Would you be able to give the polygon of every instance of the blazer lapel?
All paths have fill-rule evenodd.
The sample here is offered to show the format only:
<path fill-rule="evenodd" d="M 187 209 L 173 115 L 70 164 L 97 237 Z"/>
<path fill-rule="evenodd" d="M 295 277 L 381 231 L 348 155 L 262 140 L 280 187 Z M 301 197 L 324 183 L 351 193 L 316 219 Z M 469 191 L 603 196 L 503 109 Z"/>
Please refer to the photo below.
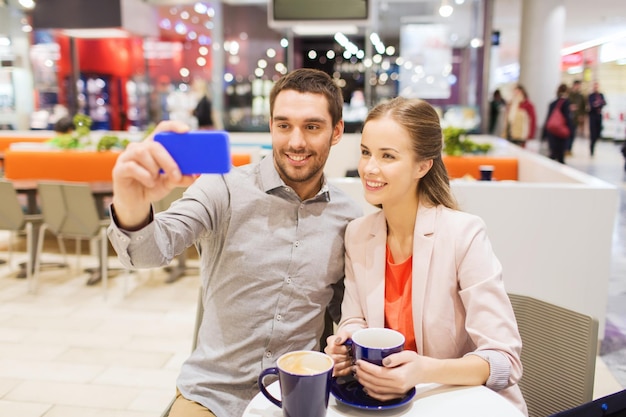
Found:
<path fill-rule="evenodd" d="M 366 258 L 365 278 L 367 299 L 366 304 L 367 305 L 366 318 L 369 327 L 384 327 L 384 309 L 385 297 L 384 290 L 386 255 L 386 241 L 387 229 L 385 219 L 381 210 L 372 224 L 372 228 L 367 240 L 365 254 L 371 254 Z"/>
<path fill-rule="evenodd" d="M 412 278 L 412 302 L 414 330 L 418 352 L 423 352 L 423 330 L 422 323 L 425 300 L 426 289 L 428 281 L 429 271 L 434 244 L 434 240 L 433 236 L 437 217 L 439 210 L 437 207 L 427 207 L 420 205 L 417 213 L 415 227 L 413 247 Z"/>

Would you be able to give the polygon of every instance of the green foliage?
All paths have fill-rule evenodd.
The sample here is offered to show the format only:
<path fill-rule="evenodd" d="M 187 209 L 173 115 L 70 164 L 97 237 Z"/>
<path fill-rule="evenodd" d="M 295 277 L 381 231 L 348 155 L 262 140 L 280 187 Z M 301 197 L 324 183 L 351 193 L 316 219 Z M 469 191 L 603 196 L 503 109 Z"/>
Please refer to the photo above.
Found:
<path fill-rule="evenodd" d="M 470 153 L 475 154 L 483 154 L 488 152 L 492 147 L 490 143 L 479 144 L 471 140 L 466 137 L 466 131 L 463 129 L 450 126 L 443 129 L 444 143 L 444 154 L 452 156 L 459 156 Z"/>
<path fill-rule="evenodd" d="M 92 119 L 87 115 L 78 113 L 73 117 L 73 121 L 75 126 L 75 131 L 78 139 L 88 136 L 91 131 Z"/>
<path fill-rule="evenodd" d="M 76 149 L 84 147 L 89 142 L 88 138 L 91 132 L 92 120 L 88 115 L 78 113 L 73 118 L 75 128 L 74 132 L 59 135 L 50 140 L 49 143 L 54 146 L 61 149 Z M 102 136 L 96 146 L 97 151 L 102 151 L 109 150 L 113 148 L 118 148 L 123 149 L 129 144 L 129 139 L 120 140 L 117 136 L 111 134 L 107 134 Z"/>
<path fill-rule="evenodd" d="M 124 149 L 128 144 L 130 140 L 126 139 L 120 140 L 117 136 L 113 135 L 103 135 L 97 145 L 97 151 L 104 151 L 109 150 L 113 148 L 117 148 Z"/>
<path fill-rule="evenodd" d="M 57 148 L 62 149 L 77 149 L 84 146 L 83 138 L 87 137 L 91 131 L 92 120 L 88 115 L 82 114 L 76 114 L 73 118 L 73 122 L 75 127 L 74 131 L 69 133 L 60 134 L 49 141 L 48 143 Z"/>
<path fill-rule="evenodd" d="M 105 135 L 103 136 L 102 136 L 97 145 L 97 150 L 100 151 L 108 150 L 115 146 L 119 144 L 119 139 L 117 136 L 111 135 Z"/>
<path fill-rule="evenodd" d="M 144 137 L 144 139 L 151 135 L 154 131 L 156 127 L 156 124 L 154 123 L 150 123 L 147 127 L 144 133 L 143 139 Z"/>
<path fill-rule="evenodd" d="M 51 139 L 48 143 L 57 148 L 64 149 L 76 149 L 80 147 L 80 141 L 76 136 L 71 133 L 62 134 L 55 137 Z"/>

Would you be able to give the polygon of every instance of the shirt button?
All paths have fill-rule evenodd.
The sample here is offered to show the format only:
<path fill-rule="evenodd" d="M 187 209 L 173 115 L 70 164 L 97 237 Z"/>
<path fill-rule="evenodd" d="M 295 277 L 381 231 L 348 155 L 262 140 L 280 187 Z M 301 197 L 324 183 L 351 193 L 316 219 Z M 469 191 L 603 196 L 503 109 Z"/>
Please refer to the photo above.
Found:
<path fill-rule="evenodd" d="M 289 276 L 286 280 L 287 283 L 290 284 L 291 284 L 292 280 Z"/>
<path fill-rule="evenodd" d="M 295 247 L 299 247 L 300 246 L 300 242 L 298 241 L 297 241 L 294 243 Z"/>
<path fill-rule="evenodd" d="M 277 314 L 276 319 L 278 321 L 280 321 L 282 319 L 282 315 L 281 314 Z"/>
<path fill-rule="evenodd" d="M 265 354 L 265 355 L 267 358 L 271 358 L 272 357 L 272 353 L 269 351 L 268 350 Z"/>

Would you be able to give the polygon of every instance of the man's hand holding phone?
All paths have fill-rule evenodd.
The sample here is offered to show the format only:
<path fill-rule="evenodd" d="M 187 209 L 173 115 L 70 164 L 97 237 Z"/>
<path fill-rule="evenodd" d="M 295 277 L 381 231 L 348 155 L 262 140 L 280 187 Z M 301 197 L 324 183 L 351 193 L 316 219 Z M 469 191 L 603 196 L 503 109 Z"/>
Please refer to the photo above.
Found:
<path fill-rule="evenodd" d="M 227 172 L 230 168 L 230 154 L 228 144 L 228 138 L 224 132 L 219 135 L 211 131 L 205 131 L 211 135 L 190 135 L 188 126 L 183 123 L 175 121 L 164 121 L 159 124 L 151 136 L 140 142 L 133 142 L 120 154 L 113 169 L 113 203 L 117 220 L 120 226 L 131 230 L 145 224 L 150 215 L 150 204 L 163 198 L 175 187 L 189 186 L 202 171 L 208 171 L 208 166 L 219 167 L 219 171 Z M 208 161 L 203 161 L 197 166 L 197 162 L 210 147 L 210 141 L 201 142 L 202 149 L 193 149 L 201 139 L 214 138 L 218 137 L 219 145 Z M 166 145 L 154 139 L 161 136 L 168 137 Z M 219 161 L 222 165 L 210 165 Z M 195 137 L 187 142 L 185 138 Z M 223 164 L 227 158 L 228 166 Z M 194 154 L 190 158 L 189 153 Z"/>

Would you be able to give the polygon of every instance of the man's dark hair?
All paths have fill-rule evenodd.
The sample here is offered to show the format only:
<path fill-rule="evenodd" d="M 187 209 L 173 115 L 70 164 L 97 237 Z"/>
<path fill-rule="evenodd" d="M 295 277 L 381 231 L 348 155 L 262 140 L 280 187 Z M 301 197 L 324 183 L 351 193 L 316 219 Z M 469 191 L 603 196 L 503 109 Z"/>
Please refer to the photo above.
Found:
<path fill-rule="evenodd" d="M 328 108 L 334 127 L 342 119 L 343 101 L 343 96 L 340 88 L 327 73 L 319 70 L 308 68 L 302 68 L 293 71 L 282 77 L 275 83 L 270 93 L 270 117 L 273 117 L 274 111 L 274 106 L 277 95 L 282 91 L 287 90 L 294 90 L 301 93 L 306 93 L 321 94 L 325 96 L 328 102 Z"/>

